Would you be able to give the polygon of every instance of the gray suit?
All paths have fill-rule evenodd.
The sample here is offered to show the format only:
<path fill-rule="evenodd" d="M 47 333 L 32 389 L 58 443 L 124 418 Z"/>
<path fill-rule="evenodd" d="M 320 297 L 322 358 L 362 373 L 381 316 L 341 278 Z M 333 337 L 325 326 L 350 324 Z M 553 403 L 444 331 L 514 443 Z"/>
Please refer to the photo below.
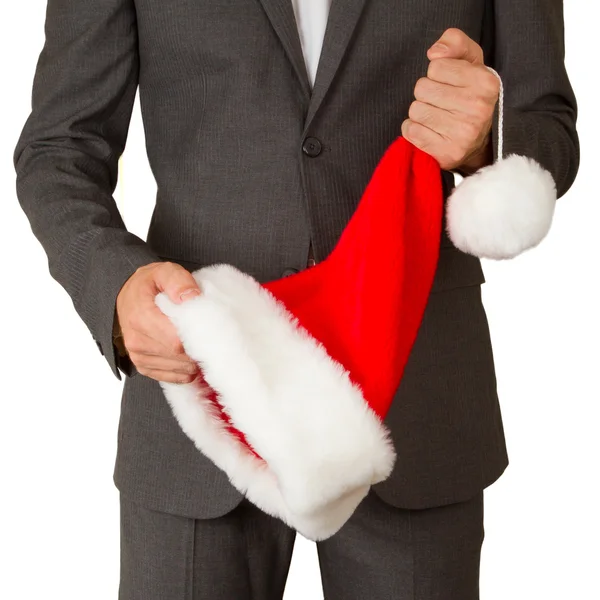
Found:
<path fill-rule="evenodd" d="M 216 262 L 230 262 L 263 282 L 305 267 L 311 241 L 317 261 L 327 256 L 352 213 L 379 158 L 398 133 L 413 96 L 414 82 L 427 72 L 426 50 L 448 26 L 458 27 L 483 45 L 487 62 L 502 74 L 505 86 L 505 151 L 532 156 L 553 174 L 561 196 L 574 181 L 579 162 L 575 100 L 563 63 L 562 1 L 547 0 L 541 9 L 537 0 L 333 0 L 315 85 L 311 95 L 290 0 L 50 0 L 47 15 L 47 41 L 38 64 L 33 93 L 33 110 L 15 150 L 19 200 L 48 256 L 51 274 L 68 292 L 116 377 L 126 372 L 114 482 L 125 495 L 149 508 L 200 519 L 222 515 L 238 505 L 242 497 L 180 431 L 157 383 L 136 373 L 131 364 L 119 358 L 111 341 L 115 298 L 124 281 L 140 266 L 160 259 L 177 262 L 191 269 Z M 507 463 L 489 333 L 479 289 L 484 280 L 479 260 L 455 250 L 444 233 L 438 271 L 422 327 L 388 420 L 399 458 L 392 476 L 374 490 L 387 503 L 405 509 L 420 509 L 469 500 L 499 477 Z M 158 185 L 156 205 L 146 242 L 127 232 L 112 197 L 138 83 L 150 164 Z M 445 173 L 446 193 L 452 188 L 453 176 Z"/>

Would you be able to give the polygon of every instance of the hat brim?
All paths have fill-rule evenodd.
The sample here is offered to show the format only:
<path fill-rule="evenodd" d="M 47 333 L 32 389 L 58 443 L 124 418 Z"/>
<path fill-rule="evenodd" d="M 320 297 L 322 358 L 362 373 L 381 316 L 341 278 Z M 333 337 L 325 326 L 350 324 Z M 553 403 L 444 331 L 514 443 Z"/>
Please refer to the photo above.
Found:
<path fill-rule="evenodd" d="M 200 364 L 203 378 L 189 384 L 160 383 L 180 427 L 200 450 L 227 474 L 232 484 L 262 510 L 285 521 L 309 539 L 318 540 L 331 536 L 344 524 L 373 485 L 388 478 L 395 460 L 395 452 L 387 428 L 369 406 L 343 366 L 331 359 L 322 345 L 310 335 L 272 294 L 251 277 L 229 265 L 215 265 L 193 272 L 202 294 L 180 304 L 173 303 L 163 292 L 156 297 L 157 306 L 173 321 L 187 354 Z M 233 428 L 244 435 L 234 435 Z"/>

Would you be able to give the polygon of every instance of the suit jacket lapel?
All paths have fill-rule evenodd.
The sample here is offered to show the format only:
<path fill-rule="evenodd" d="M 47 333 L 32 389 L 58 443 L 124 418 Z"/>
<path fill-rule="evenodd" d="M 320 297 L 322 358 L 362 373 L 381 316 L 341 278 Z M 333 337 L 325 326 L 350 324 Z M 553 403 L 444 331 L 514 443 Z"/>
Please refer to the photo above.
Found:
<path fill-rule="evenodd" d="M 314 116 L 322 102 L 331 84 L 338 69 L 365 4 L 367 0 L 332 0 L 332 4 L 330 9 L 320 59 L 304 128 L 308 128 Z M 291 0 L 283 0 L 284 3 L 291 5 Z"/>
<path fill-rule="evenodd" d="M 260 0 L 267 15 L 270 20 L 275 31 L 279 38 L 290 61 L 299 80 L 304 94 L 308 98 L 311 93 L 309 81 L 306 68 L 292 4 L 292 0 Z"/>

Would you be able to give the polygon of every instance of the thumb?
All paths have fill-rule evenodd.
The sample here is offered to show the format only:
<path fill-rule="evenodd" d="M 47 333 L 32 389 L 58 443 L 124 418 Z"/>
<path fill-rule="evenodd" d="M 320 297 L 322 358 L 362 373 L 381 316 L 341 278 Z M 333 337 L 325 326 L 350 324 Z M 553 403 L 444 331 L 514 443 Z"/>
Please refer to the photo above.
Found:
<path fill-rule="evenodd" d="M 172 301 L 178 304 L 199 295 L 201 291 L 195 279 L 191 273 L 181 266 L 175 263 L 164 263 L 155 271 L 155 285 L 161 291 L 165 292 Z"/>
<path fill-rule="evenodd" d="M 469 37 L 462 31 L 456 28 L 450 28 L 445 31 L 435 44 L 428 49 L 427 56 L 429 60 L 441 58 L 449 58 L 465 60 L 473 64 L 483 64 L 483 50 L 474 40 Z"/>

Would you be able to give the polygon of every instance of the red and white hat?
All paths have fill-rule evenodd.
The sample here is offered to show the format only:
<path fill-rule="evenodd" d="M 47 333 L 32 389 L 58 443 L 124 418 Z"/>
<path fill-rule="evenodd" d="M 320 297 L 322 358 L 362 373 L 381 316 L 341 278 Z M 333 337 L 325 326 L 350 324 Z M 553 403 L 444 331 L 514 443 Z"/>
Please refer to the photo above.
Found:
<path fill-rule="evenodd" d="M 380 161 L 355 212 L 331 254 L 320 264 L 291 276 L 263 284 L 230 265 L 213 265 L 193 272 L 202 294 L 181 304 L 172 303 L 164 293 L 156 297 L 157 306 L 173 321 L 186 351 L 201 367 L 202 374 L 191 384 L 160 383 L 179 425 L 201 451 L 227 474 L 232 484 L 260 509 L 285 521 L 309 539 L 318 540 L 332 536 L 348 519 L 372 486 L 390 476 L 396 455 L 383 421 L 398 387 L 424 312 L 437 266 L 444 204 L 441 172 L 437 161 L 400 137 L 391 144 Z M 448 199 L 447 218 L 450 238 L 460 249 L 479 256 L 507 259 L 537 244 L 547 234 L 557 193 L 551 175 L 530 159 L 514 155 L 503 160 L 500 149 L 497 163 L 464 180 Z"/>

